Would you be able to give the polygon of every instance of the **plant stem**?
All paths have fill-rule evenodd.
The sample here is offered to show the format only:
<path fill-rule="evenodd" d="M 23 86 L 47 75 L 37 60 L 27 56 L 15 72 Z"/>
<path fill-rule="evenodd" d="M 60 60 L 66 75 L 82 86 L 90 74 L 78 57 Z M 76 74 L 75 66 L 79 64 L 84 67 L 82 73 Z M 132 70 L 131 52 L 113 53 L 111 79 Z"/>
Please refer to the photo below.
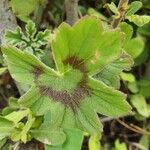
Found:
<path fill-rule="evenodd" d="M 116 28 L 118 26 L 122 19 L 124 19 L 125 12 L 126 10 L 125 6 L 127 6 L 127 5 L 129 1 L 130 0 L 120 0 L 118 5 L 119 17 L 113 19 L 112 24 L 112 28 Z"/>
<path fill-rule="evenodd" d="M 73 25 L 78 19 L 78 1 L 80 0 L 65 0 L 65 4 L 66 16 L 66 22 L 71 25 Z"/>

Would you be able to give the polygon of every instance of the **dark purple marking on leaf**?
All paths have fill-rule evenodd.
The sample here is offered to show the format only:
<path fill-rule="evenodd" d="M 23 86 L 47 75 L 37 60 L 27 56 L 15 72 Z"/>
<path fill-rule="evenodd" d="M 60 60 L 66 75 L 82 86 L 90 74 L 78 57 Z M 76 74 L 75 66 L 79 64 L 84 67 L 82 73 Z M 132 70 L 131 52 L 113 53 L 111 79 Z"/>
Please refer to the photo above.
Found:
<path fill-rule="evenodd" d="M 34 68 L 32 72 L 34 76 L 34 79 L 38 79 L 39 76 L 45 72 L 43 71 L 42 67 L 35 66 L 32 68 Z"/>
<path fill-rule="evenodd" d="M 56 101 L 60 102 L 66 106 L 71 108 L 74 111 L 72 112 L 76 112 L 76 108 L 78 108 L 81 100 L 82 100 L 86 97 L 91 95 L 91 89 L 87 86 L 86 82 L 87 84 L 87 75 L 85 74 L 83 74 L 83 76 L 81 80 L 79 82 L 76 87 L 73 91 L 74 92 L 69 93 L 68 91 L 62 90 L 64 91 L 55 90 L 50 87 L 49 87 L 42 85 L 38 85 L 38 87 L 40 91 L 41 94 L 45 96 L 48 96 L 55 101 Z"/>
<path fill-rule="evenodd" d="M 73 69 L 75 69 L 79 70 L 84 73 L 87 73 L 88 71 L 85 65 L 84 60 L 85 59 L 80 59 L 76 56 L 69 56 L 64 60 L 63 61 L 64 65 L 70 64 L 68 65 L 72 66 Z"/>

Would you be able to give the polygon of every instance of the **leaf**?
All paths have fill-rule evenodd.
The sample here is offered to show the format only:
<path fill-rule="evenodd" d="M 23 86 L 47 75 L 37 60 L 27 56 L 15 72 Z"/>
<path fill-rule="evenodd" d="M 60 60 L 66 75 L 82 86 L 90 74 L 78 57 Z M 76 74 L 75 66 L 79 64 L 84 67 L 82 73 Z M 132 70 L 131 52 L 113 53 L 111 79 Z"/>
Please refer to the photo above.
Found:
<path fill-rule="evenodd" d="M 89 143 L 88 142 L 89 148 L 89 150 L 101 150 L 101 146 L 100 139 L 101 138 L 99 134 L 94 135 L 90 136 Z"/>
<path fill-rule="evenodd" d="M 22 129 L 21 133 L 20 134 L 20 140 L 25 143 L 28 141 L 28 134 L 30 133 L 28 133 L 30 130 L 35 120 L 35 119 L 30 113 L 28 116 L 28 120 L 27 121 Z"/>
<path fill-rule="evenodd" d="M 133 27 L 125 22 L 121 22 L 119 25 L 120 28 L 123 33 L 124 31 L 125 37 L 124 43 L 126 43 L 130 41 L 132 37 L 133 33 Z"/>
<path fill-rule="evenodd" d="M 115 142 L 115 150 L 127 150 L 127 147 L 125 143 L 123 141 L 121 144 L 118 138 Z"/>
<path fill-rule="evenodd" d="M 22 16 L 29 16 L 35 9 L 37 5 L 37 1 L 35 0 L 21 0 L 23 1 L 17 0 L 11 0 L 11 4 L 10 2 L 13 12 L 20 18 L 19 16 L 21 15 Z"/>
<path fill-rule="evenodd" d="M 127 85 L 129 90 L 133 93 L 135 93 L 139 92 L 139 88 L 137 84 L 137 82 L 129 82 Z"/>
<path fill-rule="evenodd" d="M 142 6 L 142 2 L 139 1 L 135 1 L 131 3 L 128 10 L 127 11 L 125 15 L 128 16 L 132 15 L 138 11 Z"/>
<path fill-rule="evenodd" d="M 100 18 L 101 20 L 108 21 L 108 18 L 106 17 L 101 13 L 96 10 L 97 9 L 92 8 L 88 8 L 88 12 L 86 12 L 90 15 L 92 15 Z"/>
<path fill-rule="evenodd" d="M 18 49 L 14 47 L 5 47 L 5 54 L 10 56 L 7 59 L 8 64 L 9 62 L 8 68 L 11 73 L 12 77 L 13 77 L 18 81 L 27 84 L 33 84 L 35 76 L 36 73 L 36 76 L 40 75 L 44 70 L 44 72 L 48 70 L 49 70 L 48 73 L 55 75 L 55 72 L 51 69 L 50 69 L 45 65 L 38 60 L 35 56 L 31 55 L 26 52 L 23 52 Z M 13 60 L 13 61 L 10 60 L 14 59 Z M 42 69 L 42 70 L 39 69 L 43 68 Z M 30 60 L 29 62 L 27 61 Z M 35 71 L 35 75 L 34 73 Z"/>
<path fill-rule="evenodd" d="M 64 143 L 66 137 L 63 131 L 62 130 L 54 129 L 47 128 L 47 129 L 32 130 L 31 133 L 34 138 L 39 141 L 45 144 L 49 145 L 53 145 L 55 146 L 60 145 Z"/>
<path fill-rule="evenodd" d="M 47 45 L 51 37 L 50 36 L 50 30 L 40 31 L 38 33 L 34 22 L 30 21 L 28 21 L 25 27 L 25 34 L 20 27 L 17 27 L 15 31 L 7 31 L 5 34 L 5 39 L 7 44 L 12 45 L 18 48 L 20 48 L 24 51 L 26 51 L 30 53 L 35 55 L 40 58 L 41 57 L 43 52 L 43 48 Z M 42 50 L 41 48 L 42 46 Z"/>
<path fill-rule="evenodd" d="M 12 132 L 14 128 L 13 126 L 13 122 L 10 121 L 2 117 L 0 117 L 0 140 L 4 139 L 4 138 L 9 136 Z"/>
<path fill-rule="evenodd" d="M 118 14 L 119 13 L 117 8 L 115 4 L 116 3 L 111 2 L 110 4 L 106 4 L 106 6 L 108 6 L 111 11 L 115 14 Z"/>
<path fill-rule="evenodd" d="M 18 26 L 15 31 L 11 31 L 11 30 L 6 31 L 5 36 L 6 43 L 7 41 L 10 45 L 11 44 L 15 46 L 20 45 L 25 45 L 25 42 L 22 40 L 24 37 L 25 36 L 21 30 L 20 26 L 19 28 Z"/>
<path fill-rule="evenodd" d="M 31 130 L 31 135 L 36 139 L 40 141 L 45 144 L 49 145 L 53 145 L 57 146 L 58 145 L 62 145 L 66 139 L 66 136 L 62 129 L 58 128 L 55 127 L 55 122 L 54 124 L 50 121 L 49 117 L 50 118 L 52 112 L 50 111 L 48 111 L 44 116 L 44 121 L 40 128 L 38 129 Z"/>
<path fill-rule="evenodd" d="M 15 111 L 9 114 L 4 117 L 5 118 L 10 121 L 14 122 L 16 124 L 22 119 L 26 116 L 27 116 L 29 111 L 27 110 L 23 110 L 21 111 Z"/>
<path fill-rule="evenodd" d="M 0 75 L 1 75 L 6 72 L 7 68 L 8 67 L 1 67 L 0 70 Z"/>
<path fill-rule="evenodd" d="M 140 137 L 140 142 L 138 143 L 142 146 L 144 146 L 142 147 L 148 150 L 149 148 L 149 136 L 147 135 L 142 135 L 141 139 Z"/>
<path fill-rule="evenodd" d="M 144 15 L 141 16 L 137 15 L 132 15 L 130 16 L 126 16 L 126 20 L 127 19 L 131 22 L 135 23 L 136 25 L 140 27 L 150 22 L 150 16 Z"/>
<path fill-rule="evenodd" d="M 129 73 L 122 72 L 121 75 L 121 79 L 125 81 L 132 82 L 136 81 L 135 80 L 135 76 L 133 74 Z"/>
<path fill-rule="evenodd" d="M 137 58 L 142 52 L 144 49 L 144 42 L 142 38 L 140 37 L 137 37 L 133 38 L 125 44 L 124 49 L 125 47 L 126 53 L 127 51 L 129 55 L 130 54 L 133 58 Z"/>
<path fill-rule="evenodd" d="M 19 99 L 20 108 L 30 108 L 36 116 L 41 116 L 46 114 L 50 109 L 50 126 L 56 129 L 63 128 L 63 129 L 74 128 L 93 134 L 102 131 L 102 126 L 96 113 L 96 112 L 110 116 L 118 116 L 128 114 L 130 111 L 130 107 L 125 100 L 126 98 L 124 94 L 109 87 L 100 81 L 93 79 L 92 75 L 99 73 L 118 56 L 122 52 L 121 47 L 121 43 L 122 33 L 118 30 L 111 30 L 106 32 L 97 18 L 93 17 L 85 17 L 72 27 L 64 23 L 60 25 L 52 42 L 52 50 L 57 70 L 55 71 L 41 62 L 34 56 L 28 53 L 12 47 L 7 47 L 2 49 L 3 52 L 7 61 L 9 70 L 13 77 L 20 82 L 29 83 L 31 86 L 30 90 Z M 125 62 L 126 65 L 122 68 L 127 68 L 131 65 Z M 124 57 L 120 58 L 124 60 Z M 126 54 L 126 58 L 128 59 Z"/>
<path fill-rule="evenodd" d="M 7 141 L 7 138 L 3 138 L 5 139 L 0 140 L 0 148 L 1 150 Z"/>
<path fill-rule="evenodd" d="M 97 78 L 99 80 L 103 81 L 106 85 L 114 87 L 117 89 L 119 88 L 120 84 L 120 76 L 119 76 L 123 70 L 129 70 L 131 66 L 132 63 L 133 65 L 133 62 L 129 55 L 127 53 L 123 52 L 120 52 L 122 53 L 117 56 L 119 57 L 117 57 L 111 62 L 102 69 L 104 70 L 100 70 L 102 71 L 96 75 L 95 74 L 95 78 Z"/>
<path fill-rule="evenodd" d="M 93 79 L 89 80 L 89 83 L 88 83 L 91 88 L 94 89 L 93 94 L 93 96 L 91 98 L 92 102 L 91 103 L 97 112 L 104 115 L 109 116 L 113 116 L 126 115 L 128 113 L 132 113 L 128 110 L 130 110 L 130 107 L 125 100 L 124 100 L 126 96 L 122 93 L 113 89 L 113 88 L 108 87 L 101 82 Z"/>
<path fill-rule="evenodd" d="M 145 117 L 149 117 L 150 113 L 148 106 L 146 103 L 146 101 L 144 97 L 142 95 L 136 94 L 137 95 L 133 95 L 130 100 L 130 101 L 132 104 L 136 109 L 138 113 Z"/>
<path fill-rule="evenodd" d="M 140 94 L 147 98 L 150 97 L 150 91 L 149 93 L 150 87 L 150 78 L 146 78 L 139 80 L 140 81 L 136 84 L 138 85 L 140 90 Z"/>
<path fill-rule="evenodd" d="M 142 34 L 143 35 L 150 36 L 150 32 L 149 27 L 150 29 L 150 23 L 147 24 L 143 26 L 138 28 L 138 33 Z"/>
<path fill-rule="evenodd" d="M 55 147 L 53 146 L 45 145 L 45 150 L 70 150 L 70 148 L 73 150 L 80 150 L 82 145 L 83 139 L 83 132 L 79 131 L 81 130 L 75 129 L 71 128 L 73 129 L 65 129 L 66 137 L 67 135 L 66 139 L 67 138 L 65 142 L 62 146 L 55 146 Z"/>

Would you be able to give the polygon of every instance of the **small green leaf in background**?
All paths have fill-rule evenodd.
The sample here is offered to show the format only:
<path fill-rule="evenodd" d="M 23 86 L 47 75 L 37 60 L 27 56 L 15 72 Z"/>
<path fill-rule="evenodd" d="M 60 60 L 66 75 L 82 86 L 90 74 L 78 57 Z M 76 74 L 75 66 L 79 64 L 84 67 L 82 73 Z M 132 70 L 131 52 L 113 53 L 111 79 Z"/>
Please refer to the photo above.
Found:
<path fill-rule="evenodd" d="M 115 142 L 115 150 L 127 150 L 127 147 L 125 143 L 123 142 L 121 143 L 118 138 Z"/>
<path fill-rule="evenodd" d="M 135 78 L 133 74 L 129 73 L 122 72 L 120 75 L 122 80 L 130 82 L 134 82 L 135 80 Z"/>
<path fill-rule="evenodd" d="M 117 6 L 116 7 L 115 3 L 111 2 L 110 4 L 107 4 L 103 7 L 107 7 L 108 6 L 111 11 L 115 14 L 119 14 Z"/>
<path fill-rule="evenodd" d="M 66 136 L 66 140 L 64 144 L 60 146 L 54 146 L 56 147 L 45 145 L 45 150 L 81 150 L 83 139 L 84 135 L 83 132 L 77 129 L 73 129 L 73 128 L 71 129 L 65 129 Z"/>
<path fill-rule="evenodd" d="M 135 1 L 131 3 L 128 10 L 127 11 L 125 15 L 128 16 L 132 15 L 138 11 L 142 6 L 142 2 L 139 1 Z"/>
<path fill-rule="evenodd" d="M 150 144 L 150 139 L 149 135 L 142 135 L 141 139 L 140 140 L 139 144 L 143 146 L 143 150 L 144 150 L 145 147 L 145 150 L 149 150 Z"/>
<path fill-rule="evenodd" d="M 132 37 L 133 33 L 133 27 L 127 23 L 126 22 L 122 22 L 119 24 L 119 28 L 120 27 L 122 32 L 124 32 L 125 36 L 125 38 L 124 43 L 125 43 L 129 42 Z"/>
<path fill-rule="evenodd" d="M 44 52 L 43 51 L 44 47 L 46 47 L 49 43 L 51 37 L 50 36 L 50 30 L 46 29 L 45 31 L 39 31 L 38 33 L 34 22 L 30 21 L 28 21 L 25 27 L 25 31 L 24 33 L 20 27 L 17 27 L 15 31 L 6 31 L 5 36 L 5 41 L 10 45 L 12 45 L 23 50 L 35 55 L 40 58 L 41 57 L 42 57 Z"/>
<path fill-rule="evenodd" d="M 132 93 L 136 93 L 139 92 L 139 88 L 136 81 L 134 82 L 130 82 L 127 84 L 128 88 Z"/>
<path fill-rule="evenodd" d="M 4 138 L 9 136 L 9 134 L 10 136 L 14 128 L 14 126 L 13 122 L 6 119 L 2 117 L 0 117 L 0 140 L 4 139 Z"/>
<path fill-rule="evenodd" d="M 0 75 L 4 74 L 6 72 L 7 68 L 8 67 L 1 67 L 0 70 Z"/>
<path fill-rule="evenodd" d="M 140 15 L 142 16 L 136 15 L 132 15 L 130 16 L 126 16 L 126 20 L 127 19 L 131 22 L 135 23 L 137 26 L 141 27 L 146 24 L 150 22 L 150 16 L 146 15 Z"/>
<path fill-rule="evenodd" d="M 108 18 L 104 16 L 104 15 L 93 8 L 88 8 L 88 12 L 86 12 L 90 15 L 96 16 L 97 17 L 101 19 L 101 20 L 108 21 Z"/>
<path fill-rule="evenodd" d="M 142 38 L 140 37 L 137 37 L 133 38 L 129 41 L 131 42 L 126 43 L 125 48 L 128 53 L 134 58 L 138 57 L 142 52 L 144 49 L 144 42 Z"/>
<path fill-rule="evenodd" d="M 17 100 L 19 100 L 13 97 L 10 97 L 8 100 L 8 106 L 3 109 L 2 111 L 2 115 L 5 116 L 13 112 L 14 111 L 16 111 L 20 108 Z"/>
<path fill-rule="evenodd" d="M 29 111 L 27 110 L 24 110 L 20 111 L 15 111 L 9 114 L 4 117 L 5 118 L 15 123 L 16 124 L 22 119 L 26 116 L 27 116 Z"/>
<path fill-rule="evenodd" d="M 141 94 L 138 94 L 131 96 L 130 101 L 131 103 L 136 109 L 139 114 L 145 117 L 149 117 L 150 115 L 150 111 L 145 99 L 144 96 L 140 95 Z"/>
<path fill-rule="evenodd" d="M 149 98 L 150 96 L 150 78 L 146 78 L 139 80 L 138 83 L 137 83 L 140 89 L 140 94 L 147 98 Z"/>
<path fill-rule="evenodd" d="M 18 18 L 19 18 L 23 21 L 27 22 L 29 20 L 29 16 L 35 9 L 37 5 L 38 1 L 36 0 L 11 0 L 11 4 L 10 2 L 13 12 L 15 13 Z"/>
<path fill-rule="evenodd" d="M 0 149 L 2 150 L 2 148 L 6 142 L 7 140 L 7 138 L 5 138 L 1 140 L 0 138 Z"/>
<path fill-rule="evenodd" d="M 119 26 L 121 30 L 125 35 L 125 39 L 123 43 L 123 47 L 126 52 L 132 56 L 132 58 L 136 59 L 134 58 L 136 58 L 143 52 L 145 44 L 144 46 L 144 40 L 141 38 L 143 37 L 137 36 L 133 38 L 132 39 L 133 30 L 132 26 L 124 22 L 121 22 Z"/>
<path fill-rule="evenodd" d="M 144 26 L 138 28 L 138 33 L 142 34 L 143 35 L 150 36 L 150 23 L 147 23 L 149 24 L 145 24 Z"/>
<path fill-rule="evenodd" d="M 88 141 L 89 150 L 101 150 L 101 145 L 100 141 L 101 137 L 100 133 L 97 133 L 97 134 L 90 136 L 89 143 Z"/>

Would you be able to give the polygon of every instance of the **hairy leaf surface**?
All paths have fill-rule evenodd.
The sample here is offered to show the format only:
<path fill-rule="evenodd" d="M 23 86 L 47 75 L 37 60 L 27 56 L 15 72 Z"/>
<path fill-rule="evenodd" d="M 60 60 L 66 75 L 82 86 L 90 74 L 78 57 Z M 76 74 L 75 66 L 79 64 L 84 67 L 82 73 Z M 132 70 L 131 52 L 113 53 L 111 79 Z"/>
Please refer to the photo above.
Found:
<path fill-rule="evenodd" d="M 115 60 L 121 52 L 121 41 L 122 33 L 118 30 L 104 31 L 100 21 L 94 17 L 84 17 L 72 27 L 64 23 L 61 24 L 52 43 L 52 50 L 57 70 L 51 69 L 41 62 L 34 56 L 26 52 L 23 52 L 18 49 L 11 47 L 6 47 L 2 49 L 7 61 L 9 69 L 13 77 L 20 82 L 29 83 L 32 87 L 27 93 L 20 98 L 19 102 L 22 107 L 29 108 L 37 115 L 44 115 L 49 109 L 51 112 L 50 118 L 51 126 L 58 128 L 79 128 L 79 129 L 93 134 L 103 129 L 96 112 L 99 113 L 110 116 L 118 116 L 128 114 L 131 108 L 125 100 L 125 96 L 124 94 L 109 87 L 101 81 L 96 80 L 92 76 L 104 70 L 107 70 L 107 66 Z M 124 67 L 121 66 L 120 72 Z M 124 57 L 120 58 L 124 60 Z"/>

